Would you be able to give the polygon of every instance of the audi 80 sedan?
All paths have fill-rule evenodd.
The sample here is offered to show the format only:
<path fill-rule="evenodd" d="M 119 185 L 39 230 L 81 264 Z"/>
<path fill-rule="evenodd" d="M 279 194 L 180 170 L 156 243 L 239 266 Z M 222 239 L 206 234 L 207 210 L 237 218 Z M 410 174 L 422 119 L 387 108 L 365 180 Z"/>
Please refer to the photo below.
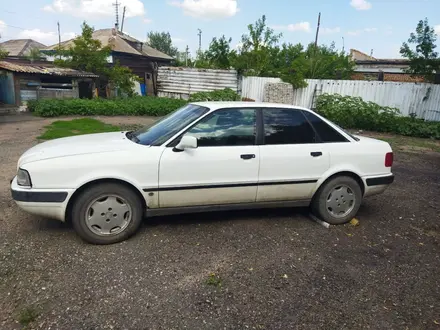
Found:
<path fill-rule="evenodd" d="M 357 213 L 363 198 L 383 192 L 395 179 L 392 173 L 393 153 L 389 144 L 375 139 L 353 135 L 311 110 L 290 105 L 248 102 L 202 102 L 188 104 L 149 126 L 133 131 L 93 134 L 57 139 L 39 144 L 26 151 L 19 159 L 16 174 L 11 183 L 12 196 L 20 208 L 30 213 L 63 221 L 70 221 L 81 238 L 90 243 L 107 244 L 124 241 L 138 230 L 144 216 L 151 216 L 205 211 L 279 207 L 308 206 L 317 217 L 331 224 L 342 224 L 351 220 Z"/>

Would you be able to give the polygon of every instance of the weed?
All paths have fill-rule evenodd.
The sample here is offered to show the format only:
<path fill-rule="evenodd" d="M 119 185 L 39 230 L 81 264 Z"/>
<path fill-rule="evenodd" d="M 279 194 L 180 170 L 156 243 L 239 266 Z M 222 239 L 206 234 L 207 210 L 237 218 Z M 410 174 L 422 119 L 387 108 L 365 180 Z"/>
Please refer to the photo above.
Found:
<path fill-rule="evenodd" d="M 217 287 L 221 287 L 222 283 L 222 280 L 219 275 L 218 275 L 214 273 L 210 273 L 206 282 L 207 285 L 209 285 Z"/>
<path fill-rule="evenodd" d="M 26 326 L 35 320 L 39 315 L 39 313 L 35 307 L 30 306 L 21 310 L 18 316 L 18 321 L 21 325 Z"/>

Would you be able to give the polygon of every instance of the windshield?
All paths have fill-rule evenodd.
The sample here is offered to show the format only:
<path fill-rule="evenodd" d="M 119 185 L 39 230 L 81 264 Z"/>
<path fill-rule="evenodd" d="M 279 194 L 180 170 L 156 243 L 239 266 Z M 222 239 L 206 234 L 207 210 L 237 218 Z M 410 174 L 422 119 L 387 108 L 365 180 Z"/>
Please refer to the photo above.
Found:
<path fill-rule="evenodd" d="M 154 123 L 134 132 L 130 132 L 130 135 L 136 139 L 130 138 L 135 142 L 145 145 L 161 145 L 192 122 L 210 110 L 208 108 L 191 104 L 190 104 L 178 109 L 160 120 Z"/>

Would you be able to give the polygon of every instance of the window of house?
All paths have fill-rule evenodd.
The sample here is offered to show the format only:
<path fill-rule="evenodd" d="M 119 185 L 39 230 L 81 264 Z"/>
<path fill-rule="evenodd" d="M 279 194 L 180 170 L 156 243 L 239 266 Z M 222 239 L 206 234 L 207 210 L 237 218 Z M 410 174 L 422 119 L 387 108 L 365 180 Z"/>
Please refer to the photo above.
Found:
<path fill-rule="evenodd" d="M 301 111 L 289 109 L 283 109 L 265 109 L 263 112 L 265 139 L 265 145 L 286 144 L 300 144 L 315 143 L 316 141 L 315 132 Z"/>
<path fill-rule="evenodd" d="M 185 135 L 190 135 L 198 138 L 198 147 L 227 146 L 231 146 L 254 145 L 256 137 L 256 111 L 253 109 L 226 109 L 213 112 L 213 113 L 205 118 L 185 133 Z"/>
<path fill-rule="evenodd" d="M 324 121 L 312 113 L 308 111 L 303 111 L 304 115 L 313 126 L 320 138 L 320 141 L 325 143 L 338 142 L 348 142 L 348 140 L 342 135 Z"/>

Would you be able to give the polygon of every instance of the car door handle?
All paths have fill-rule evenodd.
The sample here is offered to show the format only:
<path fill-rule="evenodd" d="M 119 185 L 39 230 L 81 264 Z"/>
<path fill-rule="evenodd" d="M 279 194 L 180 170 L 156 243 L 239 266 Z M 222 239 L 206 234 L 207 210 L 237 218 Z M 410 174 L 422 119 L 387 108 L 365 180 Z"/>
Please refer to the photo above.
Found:
<path fill-rule="evenodd" d="M 240 157 L 245 160 L 246 160 L 250 159 L 255 158 L 255 154 L 242 154 Z"/>
<path fill-rule="evenodd" d="M 309 154 L 313 157 L 317 157 L 322 156 L 322 152 L 312 152 Z"/>

